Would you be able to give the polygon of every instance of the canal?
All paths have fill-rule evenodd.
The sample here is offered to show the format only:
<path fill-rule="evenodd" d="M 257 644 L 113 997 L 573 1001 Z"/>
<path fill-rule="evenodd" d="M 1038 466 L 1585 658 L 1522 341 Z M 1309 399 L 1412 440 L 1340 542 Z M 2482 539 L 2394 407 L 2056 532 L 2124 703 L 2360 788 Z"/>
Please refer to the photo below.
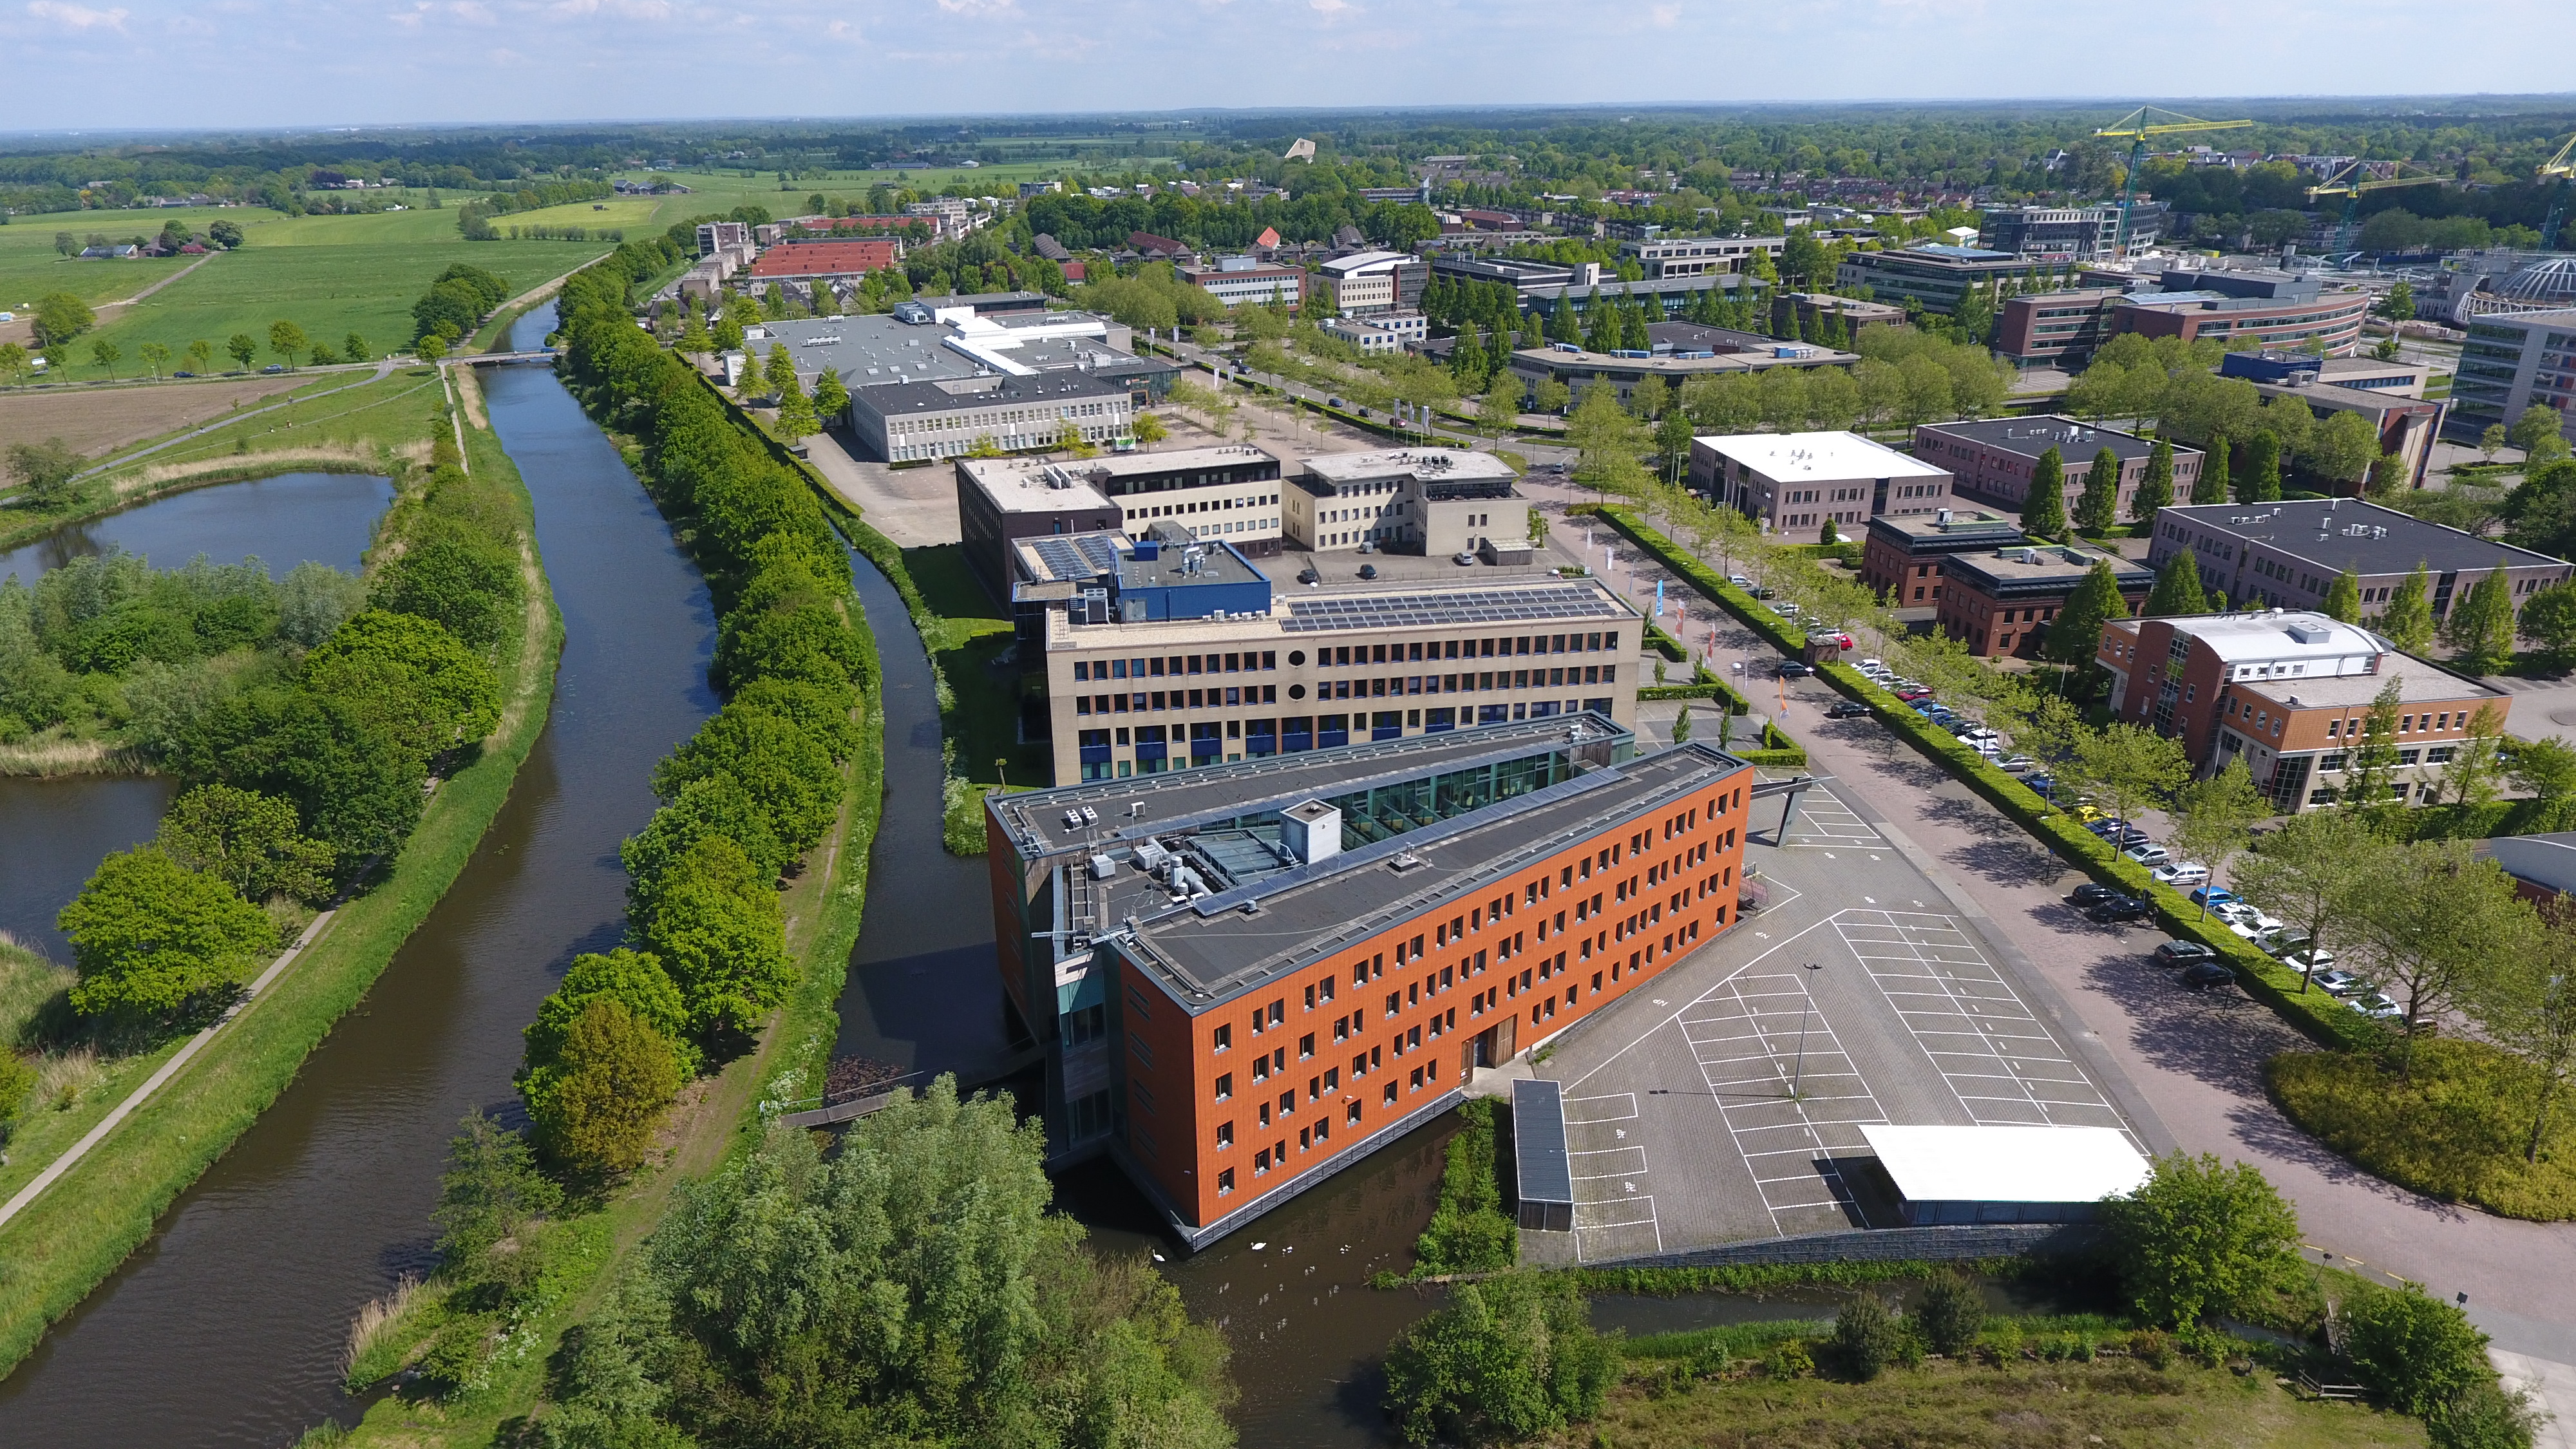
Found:
<path fill-rule="evenodd" d="M 502 812 L 454 887 L 273 1107 L 163 1217 L 150 1239 L 0 1386 L 0 1444 L 281 1446 L 324 1417 L 355 1418 L 337 1387 L 349 1320 L 364 1302 L 432 1261 L 429 1220 L 446 1140 L 470 1108 L 511 1109 L 521 1029 L 576 952 L 609 948 L 622 934 L 624 881 L 616 846 L 650 816 L 650 767 L 716 707 L 705 680 L 715 624 L 703 584 L 613 447 L 547 369 L 506 367 L 484 379 L 492 423 L 535 498 L 536 532 L 567 636 L 550 720 Z M 533 348 L 554 325 L 550 307 L 517 323 L 512 345 Z M 246 546 L 270 559 L 297 555 L 265 539 Z"/>

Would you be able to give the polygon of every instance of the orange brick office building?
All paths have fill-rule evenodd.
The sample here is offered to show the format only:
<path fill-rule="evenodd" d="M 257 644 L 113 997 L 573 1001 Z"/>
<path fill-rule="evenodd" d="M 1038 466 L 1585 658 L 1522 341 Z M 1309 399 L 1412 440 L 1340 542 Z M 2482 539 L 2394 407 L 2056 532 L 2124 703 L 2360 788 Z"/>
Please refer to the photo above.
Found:
<path fill-rule="evenodd" d="M 1192 1247 L 1211 1242 L 1454 1106 L 1475 1069 L 1503 1064 L 1620 999 L 1735 923 L 1750 766 L 1701 744 L 1634 757 L 1632 736 L 1589 713 L 989 799 L 987 807 L 1000 962 L 1011 1007 L 1047 1051 L 1049 1148 L 1060 1159 L 1105 1150 L 1139 1185 Z"/>

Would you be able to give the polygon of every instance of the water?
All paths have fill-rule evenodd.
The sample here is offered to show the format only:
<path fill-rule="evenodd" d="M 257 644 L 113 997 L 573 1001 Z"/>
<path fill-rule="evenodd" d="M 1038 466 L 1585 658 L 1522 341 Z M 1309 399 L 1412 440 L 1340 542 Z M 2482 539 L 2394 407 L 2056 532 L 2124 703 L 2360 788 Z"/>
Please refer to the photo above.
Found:
<path fill-rule="evenodd" d="M 445 1141 L 467 1109 L 507 1104 L 523 1026 L 575 953 L 612 946 L 622 931 L 623 878 L 615 847 L 651 814 L 650 766 L 716 705 L 704 682 L 714 623 L 703 585 L 615 451 L 547 370 L 499 369 L 484 381 L 493 423 L 536 497 L 537 536 L 567 631 L 552 716 L 501 814 L 452 890 L 394 959 L 368 999 L 342 1021 L 268 1113 L 166 1214 L 146 1244 L 0 1386 L 0 1444 L 282 1446 L 325 1416 L 355 1417 L 337 1386 L 348 1321 L 363 1302 L 430 1262 L 430 1213 Z M 553 325 L 550 307 L 517 323 L 513 345 L 534 346 Z"/>
<path fill-rule="evenodd" d="M 0 578 L 14 574 L 29 586 L 46 570 L 116 547 L 148 557 L 157 568 L 177 568 L 202 551 L 215 563 L 235 563 L 247 555 L 258 555 L 276 577 L 308 559 L 355 572 L 379 518 L 394 495 L 388 478 L 363 474 L 293 473 L 177 493 L 86 522 L 69 524 L 36 541 L 0 553 Z"/>
<path fill-rule="evenodd" d="M 0 928 L 22 944 L 68 964 L 69 946 L 54 926 L 56 914 L 71 901 L 105 855 L 152 839 L 174 787 L 168 780 L 157 777 L 73 776 L 47 779 L 0 777 Z"/>

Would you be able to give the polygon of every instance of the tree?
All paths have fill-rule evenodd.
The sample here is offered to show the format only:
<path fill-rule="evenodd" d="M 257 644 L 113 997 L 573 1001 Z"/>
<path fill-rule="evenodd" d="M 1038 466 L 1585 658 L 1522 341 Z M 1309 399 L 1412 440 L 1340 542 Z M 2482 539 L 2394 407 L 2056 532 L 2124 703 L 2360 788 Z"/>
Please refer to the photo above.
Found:
<path fill-rule="evenodd" d="M 2107 446 L 2098 451 L 2087 472 L 2074 517 L 2079 528 L 2095 533 L 2107 529 L 2117 520 L 2120 465 L 2115 453 Z"/>
<path fill-rule="evenodd" d="M 2370 463 L 2364 484 L 2365 495 L 2375 501 L 2391 502 L 2406 486 L 2408 481 L 2405 460 L 2400 453 L 2384 452 Z"/>
<path fill-rule="evenodd" d="M 68 448 L 58 436 L 41 443 L 12 443 L 5 452 L 8 471 L 21 483 L 27 503 L 39 509 L 58 509 L 70 501 L 74 491 L 74 482 L 86 461 Z"/>
<path fill-rule="evenodd" d="M 2368 420 L 2356 412 L 2335 412 L 2315 428 L 2306 448 L 2306 463 L 2311 472 L 2341 483 L 2361 483 L 2381 456 L 2380 435 Z"/>
<path fill-rule="evenodd" d="M 2563 441 L 2561 414 L 2544 403 L 2534 402 L 2525 409 L 2507 429 L 2506 440 L 2512 446 L 2524 451 L 2527 457 L 2545 449 L 2551 441 Z"/>
<path fill-rule="evenodd" d="M 281 320 L 271 324 L 267 335 L 270 350 L 283 358 L 290 369 L 295 366 L 298 355 L 309 349 L 311 343 L 300 326 L 290 321 Z"/>
<path fill-rule="evenodd" d="M 115 376 L 115 366 L 122 358 L 121 348 L 106 338 L 102 337 L 94 340 L 91 351 L 93 363 L 108 372 L 112 381 Z"/>
<path fill-rule="evenodd" d="M 2427 1022 L 2458 1004 L 2499 960 L 2529 949 L 2536 934 L 2536 917 L 2497 862 L 2477 857 L 2473 840 L 2426 840 L 2392 847 L 2385 875 L 2362 898 L 2357 914 L 2360 954 L 2404 1009 L 2401 1072 L 2410 1082 L 2415 1042 Z"/>
<path fill-rule="evenodd" d="M 2140 486 L 2132 499 L 2132 517 L 2142 528 L 2151 526 L 2159 512 L 2173 502 L 2173 450 L 2169 439 L 2159 436 L 2154 444 Z"/>
<path fill-rule="evenodd" d="M 36 347 L 50 354 L 86 331 L 96 323 L 96 313 L 75 294 L 58 291 L 41 296 L 35 305 L 31 339 Z"/>
<path fill-rule="evenodd" d="M 2415 569 L 2393 589 L 2390 599 L 2378 617 L 2379 632 L 2389 639 L 2401 653 L 2419 655 L 2429 648 L 2435 637 L 2435 622 L 2430 607 L 2428 570 L 2420 560 Z"/>
<path fill-rule="evenodd" d="M 2399 722 L 2398 706 L 2402 696 L 2403 675 L 2392 675 L 2375 694 L 2373 702 L 2360 721 L 2360 737 L 2357 742 L 2347 736 L 2347 768 L 2342 801 L 2347 810 L 2366 811 L 2374 820 L 2385 810 L 2392 793 L 2403 795 L 2402 785 L 2391 789 L 2399 754 L 2395 743 Z"/>
<path fill-rule="evenodd" d="M 782 394 L 788 385 L 796 381 L 796 368 L 791 354 L 782 342 L 772 346 L 762 367 L 762 379 L 771 392 Z"/>
<path fill-rule="evenodd" d="M 2035 537 L 2056 539 L 2066 531 L 2063 491 L 2063 459 L 2058 449 L 2052 445 L 2037 459 L 2021 514 L 2021 523 L 2025 531 Z"/>
<path fill-rule="evenodd" d="M 169 346 L 156 342 L 145 342 L 138 346 L 138 354 L 157 380 L 162 374 L 163 368 L 172 355 Z"/>
<path fill-rule="evenodd" d="M 2281 497 L 2281 440 L 2272 432 L 2262 432 L 2255 435 L 2248 447 L 2248 464 L 2245 475 L 2237 487 L 2235 501 L 2248 504 L 2276 501 Z"/>
<path fill-rule="evenodd" d="M 2563 817 L 2567 803 L 2576 800 L 2576 749 L 2552 737 L 2533 741 L 2510 741 L 2503 760 L 2508 778 L 2517 786 L 2554 807 L 2553 818 Z"/>
<path fill-rule="evenodd" d="M 2361 604 L 2358 574 L 2354 569 L 2348 567 L 2332 582 L 2321 610 L 2336 621 L 2358 624 L 2360 618 Z"/>
<path fill-rule="evenodd" d="M 2508 431 L 2502 423 L 2489 424 L 2482 432 L 2477 446 L 2485 461 L 2492 463 L 2497 453 L 2508 444 Z"/>
<path fill-rule="evenodd" d="M 1137 440 L 1150 447 L 1170 437 L 1169 429 L 1156 414 L 1138 412 L 1134 417 L 1132 431 Z"/>
<path fill-rule="evenodd" d="M 2111 619 L 2127 616 L 2128 610 L 2109 559 L 2101 559 L 2092 566 L 2047 627 L 2042 642 L 2042 655 L 2050 661 L 2079 668 L 2092 659 L 2099 648 L 2103 629 Z"/>
<path fill-rule="evenodd" d="M 2395 322 L 2412 320 L 2416 317 L 2415 298 L 2410 283 L 2400 279 L 2391 289 L 2375 310 L 2383 317 Z"/>
<path fill-rule="evenodd" d="M 652 919 L 638 934 L 679 988 L 692 1034 L 751 1031 L 783 998 L 794 972 L 786 957 L 780 911 L 771 879 L 762 875 L 738 845 L 720 835 L 700 837 L 674 863 L 662 882 Z"/>
<path fill-rule="evenodd" d="M 354 363 L 372 361 L 372 352 L 362 334 L 353 330 L 345 335 L 343 342 L 343 351 L 346 360 Z"/>
<path fill-rule="evenodd" d="M 58 914 L 57 926 L 71 942 L 80 979 L 70 992 L 71 1007 L 85 1017 L 145 1020 L 166 1017 L 199 998 L 240 980 L 255 955 L 275 945 L 275 929 L 267 915 L 217 878 L 187 869 L 155 845 L 107 855 L 76 898 Z"/>
<path fill-rule="evenodd" d="M 2076 738 L 2072 773 L 2095 793 L 2096 800 L 2121 822 L 2129 821 L 2140 809 L 2165 802 L 2190 774 L 2190 765 L 2181 741 L 2140 725 L 2114 723 L 2098 731 L 2089 731 Z"/>
<path fill-rule="evenodd" d="M 252 365 L 259 351 L 259 343 L 250 333 L 235 333 L 226 341 L 225 350 L 235 361 L 238 367 L 246 369 Z"/>
<path fill-rule="evenodd" d="M 162 850 L 181 865 L 224 881 L 246 899 L 257 902 L 277 892 L 312 903 L 327 896 L 336 855 L 328 844 L 302 836 L 295 807 L 288 800 L 213 782 L 184 791 L 173 801 L 161 823 L 158 842 Z"/>
<path fill-rule="evenodd" d="M 684 1073 L 695 1069 L 696 1052 L 684 1044 L 691 1028 L 681 991 L 653 954 L 621 947 L 606 953 L 586 953 L 576 956 L 558 988 L 540 1003 L 534 1020 L 524 1030 L 526 1063 L 531 1070 L 559 1060 L 574 1025 L 592 998 L 606 996 L 621 1003 L 635 1018 L 674 1044 Z"/>
<path fill-rule="evenodd" d="M 653 1134 L 682 1084 L 675 1048 L 613 996 L 591 996 L 567 1028 L 556 1060 L 525 1075 L 521 1090 L 547 1153 L 579 1173 L 606 1175 L 629 1173 L 643 1163 Z"/>
<path fill-rule="evenodd" d="M 2518 623 L 2519 633 L 2540 646 L 2541 652 L 2555 660 L 2563 661 L 2576 654 L 2576 581 L 2543 587 L 2525 600 Z"/>
<path fill-rule="evenodd" d="M 2236 864 L 2229 883 L 2241 896 L 2309 937 L 2315 949 L 2331 952 L 2348 947 L 2360 898 L 2386 849 L 2360 817 L 2343 811 L 2312 811 L 2290 815 Z"/>
<path fill-rule="evenodd" d="M 208 238 L 216 244 L 228 250 L 237 249 L 244 244 L 244 235 L 238 223 L 228 220 L 219 220 L 209 225 L 207 232 Z"/>
<path fill-rule="evenodd" d="M 2518 1056 L 2530 1071 L 2526 1087 L 2531 1118 L 2525 1149 L 2526 1163 L 2536 1163 L 2553 1108 L 2576 1069 L 2576 906 L 2562 895 L 2539 908 L 2540 929 L 2533 950 L 2493 963 L 2493 968 L 2474 983 L 2463 1004 L 2489 1040 Z"/>
<path fill-rule="evenodd" d="M 779 437 L 792 444 L 821 430 L 821 425 L 811 401 L 792 374 L 778 396 L 776 417 L 773 426 Z M 1097 454 L 1094 449 L 1082 456 Z"/>
<path fill-rule="evenodd" d="M 2210 436 L 2190 500 L 2194 505 L 2223 503 L 2229 501 L 2230 491 L 2229 473 L 2230 443 L 2224 434 Z"/>
<path fill-rule="evenodd" d="M 2488 575 L 2473 585 L 2465 599 L 2454 605 L 2444 628 L 2444 638 L 2459 652 L 2455 664 L 2473 676 L 2499 673 L 2511 665 L 2516 634 L 2511 582 L 2500 560 Z"/>
<path fill-rule="evenodd" d="M 2345 1322 L 2344 1351 L 2365 1383 L 2381 1392 L 2391 1408 L 2408 1415 L 2425 1416 L 2481 1387 L 2493 1385 L 2496 1375 L 2487 1353 L 2488 1337 L 2473 1326 L 2459 1307 L 2428 1297 L 2420 1284 L 2405 1282 L 2396 1290 L 2373 1286 L 2347 1299 L 2343 1305 Z"/>
<path fill-rule="evenodd" d="M 2464 735 L 2442 777 L 2454 804 L 2481 808 L 2493 802 L 2503 764 L 2504 736 L 2499 716 L 2491 704 L 2482 704 L 2472 715 Z"/>
<path fill-rule="evenodd" d="M 2143 614 L 2148 617 L 2175 617 L 2208 613 L 2207 599 L 2193 552 L 2184 549 L 2171 557 L 2159 572 L 2157 581 L 2143 607 Z"/>
<path fill-rule="evenodd" d="M 827 367 L 820 373 L 812 395 L 812 407 L 818 421 L 818 431 L 843 418 L 848 412 L 851 400 L 847 386 L 838 372 Z"/>
<path fill-rule="evenodd" d="M 1400 1435 L 1410 1444 L 1475 1443 L 1536 1437 L 1594 1417 L 1617 1371 L 1616 1346 L 1591 1328 L 1588 1306 L 1570 1282 L 1560 1277 L 1510 1273 L 1455 1286 L 1449 1304 L 1401 1332 L 1388 1350 L 1386 1405 Z"/>
<path fill-rule="evenodd" d="M 449 1145 L 438 1204 L 431 1219 L 439 1230 L 438 1249 L 449 1264 L 465 1264 L 524 1230 L 531 1223 L 561 1209 L 563 1190 L 541 1171 L 525 1138 L 478 1108 L 466 1113 Z"/>
<path fill-rule="evenodd" d="M 2300 1234 L 2295 1212 L 2255 1167 L 2241 1162 L 2229 1168 L 2213 1153 L 2194 1158 L 2179 1153 L 2156 1160 L 2149 1180 L 2132 1193 L 2107 1199 L 2102 1212 L 2109 1253 L 2139 1315 L 2155 1324 L 2181 1328 L 2250 1300 L 2295 1267 Z"/>
<path fill-rule="evenodd" d="M 1920 1297 L 1911 1315 L 1917 1335 L 1928 1350 L 1954 1359 L 1974 1348 L 1987 1319 L 1985 1302 L 1977 1286 L 1957 1273 L 1945 1272 L 1932 1279 Z"/>
<path fill-rule="evenodd" d="M 2205 778 L 2186 782 L 2176 790 L 2172 809 L 2175 820 L 2174 840 L 2181 856 L 2207 866 L 2213 881 L 2250 842 L 2252 824 L 2272 813 L 2269 801 L 2255 788 L 2242 755 L 2232 757 L 2224 768 Z"/>

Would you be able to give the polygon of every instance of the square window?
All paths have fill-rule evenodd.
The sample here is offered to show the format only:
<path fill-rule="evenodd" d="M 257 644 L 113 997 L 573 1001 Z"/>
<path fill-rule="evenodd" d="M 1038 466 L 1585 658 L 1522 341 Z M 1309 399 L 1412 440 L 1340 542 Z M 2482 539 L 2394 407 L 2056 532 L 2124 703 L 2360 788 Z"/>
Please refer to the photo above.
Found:
<path fill-rule="evenodd" d="M 1218 1183 L 1217 1190 L 1220 1196 L 1228 1194 L 1235 1190 L 1235 1171 L 1229 1168 L 1221 1171 L 1218 1175 Z"/>
<path fill-rule="evenodd" d="M 1231 1147 L 1235 1141 L 1235 1130 L 1233 1121 L 1227 1121 L 1219 1124 L 1216 1136 L 1217 1145 L 1220 1149 Z"/>

